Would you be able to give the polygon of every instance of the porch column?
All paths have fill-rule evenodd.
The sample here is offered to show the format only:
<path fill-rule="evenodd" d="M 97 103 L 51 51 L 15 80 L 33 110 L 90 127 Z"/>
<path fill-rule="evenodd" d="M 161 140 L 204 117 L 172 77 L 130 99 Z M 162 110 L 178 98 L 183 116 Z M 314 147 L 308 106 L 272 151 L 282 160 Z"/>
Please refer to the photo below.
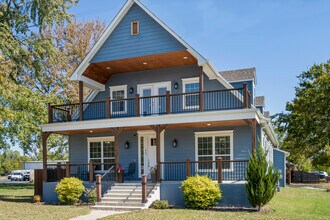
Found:
<path fill-rule="evenodd" d="M 156 152 L 157 170 L 157 182 L 160 182 L 161 178 L 161 172 L 160 167 L 161 157 L 160 152 L 161 154 L 161 132 L 168 126 L 166 125 L 152 125 L 154 126 L 150 126 L 156 133 Z"/>
<path fill-rule="evenodd" d="M 79 120 L 82 121 L 83 119 L 83 81 L 79 81 L 79 116 L 80 114 Z"/>
<path fill-rule="evenodd" d="M 116 127 L 117 128 L 112 128 L 112 133 L 114 137 L 114 149 L 115 165 L 115 170 L 116 176 L 115 174 L 116 180 L 117 182 L 117 170 L 119 167 L 119 136 L 122 131 L 122 128 Z"/>
<path fill-rule="evenodd" d="M 204 98 L 203 94 L 204 90 L 204 77 L 203 68 L 204 67 L 200 66 L 199 79 L 199 109 L 201 112 L 204 111 Z"/>
<path fill-rule="evenodd" d="M 43 182 L 47 182 L 47 140 L 49 136 L 52 133 L 48 132 L 43 132 L 42 135 L 42 140 L 43 156 L 43 172 L 42 174 L 43 178 Z"/>

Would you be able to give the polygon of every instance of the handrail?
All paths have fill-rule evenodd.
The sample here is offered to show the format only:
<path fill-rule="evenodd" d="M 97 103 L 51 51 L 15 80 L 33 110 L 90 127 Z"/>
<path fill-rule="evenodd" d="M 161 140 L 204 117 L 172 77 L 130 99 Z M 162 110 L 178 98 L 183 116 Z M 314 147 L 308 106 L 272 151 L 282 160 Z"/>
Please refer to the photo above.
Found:
<path fill-rule="evenodd" d="M 160 162 L 160 164 L 171 164 L 182 163 L 186 163 L 186 161 L 167 161 L 165 162 Z M 190 161 L 190 163 L 195 163 L 200 162 L 204 163 L 208 162 L 212 163 L 210 162 L 217 162 L 217 160 L 200 160 L 198 161 Z M 248 162 L 248 160 L 222 160 L 222 162 Z"/>
<path fill-rule="evenodd" d="M 115 165 L 111 166 L 101 177 L 101 179 L 112 170 L 115 166 Z"/>

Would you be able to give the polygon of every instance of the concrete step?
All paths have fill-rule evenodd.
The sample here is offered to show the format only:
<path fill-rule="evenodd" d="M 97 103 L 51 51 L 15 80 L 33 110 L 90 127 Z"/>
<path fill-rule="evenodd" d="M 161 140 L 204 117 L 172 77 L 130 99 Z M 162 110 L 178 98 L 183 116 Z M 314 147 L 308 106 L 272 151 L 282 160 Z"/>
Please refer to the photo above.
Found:
<path fill-rule="evenodd" d="M 105 210 L 122 211 L 127 211 L 140 210 L 143 208 L 141 207 L 124 206 L 113 206 L 95 205 L 97 206 L 93 206 L 91 207 L 95 210 Z"/>
<path fill-rule="evenodd" d="M 143 196 L 139 197 L 127 197 L 129 198 L 125 197 L 104 197 L 103 196 L 102 201 L 104 200 L 109 201 L 122 201 L 126 200 L 133 201 L 141 201 L 141 197 Z"/>
<path fill-rule="evenodd" d="M 96 203 L 97 206 L 121 206 L 136 207 L 144 207 L 144 204 L 140 202 L 142 201 L 138 202 L 140 203 L 124 202 L 109 202 L 104 201 Z"/>

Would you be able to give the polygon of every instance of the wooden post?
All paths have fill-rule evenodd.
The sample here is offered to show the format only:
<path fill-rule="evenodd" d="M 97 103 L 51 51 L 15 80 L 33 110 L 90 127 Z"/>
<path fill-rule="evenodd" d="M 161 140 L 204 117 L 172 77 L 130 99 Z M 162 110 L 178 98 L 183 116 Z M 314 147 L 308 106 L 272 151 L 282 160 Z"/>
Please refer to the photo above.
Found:
<path fill-rule="evenodd" d="M 48 102 L 48 123 L 53 123 L 53 109 L 50 102 L 49 104 Z"/>
<path fill-rule="evenodd" d="M 135 111 L 136 109 L 135 114 L 136 116 L 140 116 L 140 98 L 139 94 L 136 94 L 135 99 L 135 109 L 136 107 Z"/>
<path fill-rule="evenodd" d="M 247 83 L 243 83 L 243 99 L 244 105 L 243 103 L 244 107 L 244 108 L 248 108 L 248 94 Z"/>
<path fill-rule="evenodd" d="M 161 156 L 160 154 L 161 136 L 161 132 L 168 126 L 166 125 L 153 125 L 155 126 L 150 126 L 156 133 L 156 152 L 157 170 L 157 182 L 160 182 L 161 180 L 161 173 L 160 160 Z"/>
<path fill-rule="evenodd" d="M 89 163 L 89 182 L 92 183 L 94 182 L 94 168 L 93 163 L 91 160 Z"/>
<path fill-rule="evenodd" d="M 119 136 L 122 130 L 121 128 L 115 127 L 117 128 L 112 128 L 112 133 L 114 137 L 114 149 L 115 165 L 115 177 L 117 183 L 118 180 L 118 173 L 117 171 L 119 167 Z"/>
<path fill-rule="evenodd" d="M 101 175 L 99 174 L 97 175 L 96 176 L 96 190 L 97 198 L 97 202 L 101 202 L 102 190 L 101 179 Z"/>
<path fill-rule="evenodd" d="M 187 171 L 186 169 L 187 177 L 190 177 L 191 175 L 191 164 L 189 159 L 187 159 L 186 166 Z"/>
<path fill-rule="evenodd" d="M 50 133 L 51 132 L 43 132 L 42 135 L 42 139 L 43 155 L 43 181 L 46 182 L 47 182 L 47 138 L 49 137 Z"/>
<path fill-rule="evenodd" d="M 57 162 L 57 176 L 56 180 L 59 181 L 61 178 L 61 162 Z"/>
<path fill-rule="evenodd" d="M 83 119 L 83 82 L 81 81 L 79 81 L 79 116 L 80 114 L 79 120 L 82 121 Z"/>
<path fill-rule="evenodd" d="M 67 112 L 67 120 L 68 122 L 71 121 L 72 117 L 71 119 L 71 111 L 69 109 Z"/>
<path fill-rule="evenodd" d="M 204 98 L 203 94 L 204 90 L 204 78 L 203 67 L 201 66 L 200 65 L 199 81 L 199 109 L 202 113 L 204 110 Z"/>
<path fill-rule="evenodd" d="M 146 203 L 147 201 L 147 193 L 146 195 L 147 188 L 146 190 L 147 186 L 147 176 L 146 174 L 142 174 L 142 203 Z"/>
<path fill-rule="evenodd" d="M 254 154 L 256 147 L 256 120 L 254 119 L 252 120 L 251 121 L 251 129 L 252 133 L 251 131 L 252 135 L 252 151 Z"/>
<path fill-rule="evenodd" d="M 170 91 L 166 91 L 166 114 L 170 114 L 171 112 L 171 104 Z"/>
<path fill-rule="evenodd" d="M 107 97 L 106 100 L 106 117 L 108 120 L 111 116 L 109 115 L 111 114 L 110 111 L 110 97 Z"/>
<path fill-rule="evenodd" d="M 217 162 L 218 176 L 218 183 L 222 183 L 222 158 L 220 157 L 217 158 Z"/>
<path fill-rule="evenodd" d="M 70 162 L 66 162 L 66 177 L 70 177 Z"/>

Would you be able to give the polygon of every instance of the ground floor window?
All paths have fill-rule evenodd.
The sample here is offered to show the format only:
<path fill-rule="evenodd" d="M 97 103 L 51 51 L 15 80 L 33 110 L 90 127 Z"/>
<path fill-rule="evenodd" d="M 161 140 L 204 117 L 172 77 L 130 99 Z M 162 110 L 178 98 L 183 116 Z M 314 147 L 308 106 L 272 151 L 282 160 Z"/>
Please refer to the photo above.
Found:
<path fill-rule="evenodd" d="M 114 157 L 114 141 L 113 137 L 108 137 L 106 138 L 89 138 L 88 141 L 88 161 L 90 161 L 97 164 L 94 167 L 95 170 L 106 170 L 108 169 L 113 165 L 109 164 L 102 164 L 105 163 L 113 163 L 115 158 Z"/>
<path fill-rule="evenodd" d="M 211 132 L 195 132 L 196 156 L 196 161 L 200 161 L 198 169 L 212 170 L 217 168 L 215 163 L 203 162 L 201 161 L 215 161 L 220 157 L 224 160 L 233 160 L 233 131 L 213 131 Z M 231 169 L 231 163 L 227 162 L 228 163 L 223 163 L 223 170 Z"/>

